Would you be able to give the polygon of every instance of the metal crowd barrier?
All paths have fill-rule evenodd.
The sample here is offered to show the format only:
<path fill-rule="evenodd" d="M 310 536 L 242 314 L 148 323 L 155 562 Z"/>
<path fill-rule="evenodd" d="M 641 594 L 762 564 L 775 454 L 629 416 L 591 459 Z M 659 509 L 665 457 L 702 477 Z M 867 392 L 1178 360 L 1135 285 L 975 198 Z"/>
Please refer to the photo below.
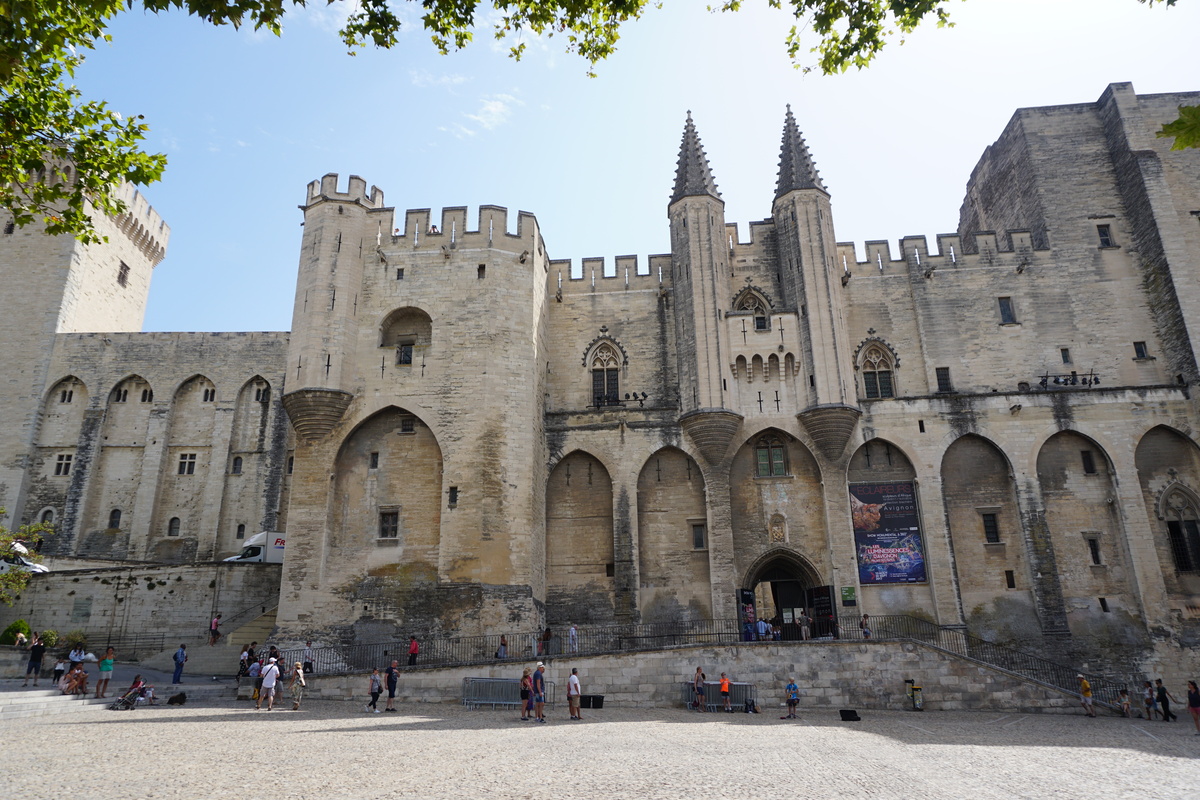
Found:
<path fill-rule="evenodd" d="M 744 682 L 730 682 L 730 704 L 734 711 L 739 712 L 744 711 L 747 700 L 753 700 L 757 705 L 757 692 L 755 684 Z M 719 682 L 711 681 L 705 681 L 705 711 L 719 711 L 724 709 L 724 698 L 720 695 Z M 695 694 L 693 681 L 686 681 L 681 683 L 681 697 L 683 705 L 688 708 L 694 708 Z"/>
<path fill-rule="evenodd" d="M 520 708 L 522 703 L 520 696 L 520 679 L 510 678 L 485 678 L 467 677 L 462 680 L 462 705 L 473 709 L 489 706 L 493 709 L 498 707 L 513 708 Z M 554 704 L 555 688 L 554 682 L 546 681 L 546 705 Z"/>

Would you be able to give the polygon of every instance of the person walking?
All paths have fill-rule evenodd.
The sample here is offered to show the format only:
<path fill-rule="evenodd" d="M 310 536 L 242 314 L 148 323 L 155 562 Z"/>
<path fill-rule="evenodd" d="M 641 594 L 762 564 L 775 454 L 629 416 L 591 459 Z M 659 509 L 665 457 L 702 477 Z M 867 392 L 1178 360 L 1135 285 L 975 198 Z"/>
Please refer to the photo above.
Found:
<path fill-rule="evenodd" d="M 262 698 L 265 696 L 267 700 L 267 711 L 272 710 L 276 692 L 276 686 L 280 675 L 280 671 L 276 658 L 271 658 L 262 673 L 262 686 L 256 706 L 256 710 L 261 709 Z"/>
<path fill-rule="evenodd" d="M 794 677 L 790 677 L 785 687 L 785 697 L 787 709 L 787 714 L 780 719 L 797 719 L 796 711 L 798 704 L 798 698 L 799 688 L 795 681 Z"/>
<path fill-rule="evenodd" d="M 388 693 L 388 699 L 384 711 L 387 712 L 396 713 L 394 706 L 394 701 L 398 683 L 399 665 L 399 660 L 393 660 L 391 664 L 385 671 L 386 686 Z"/>
<path fill-rule="evenodd" d="M 369 692 L 371 699 L 365 708 L 365 712 L 370 713 L 381 713 L 377 706 L 377 702 L 382 692 L 383 683 L 379 671 L 378 667 L 374 667 L 369 678 Z"/>
<path fill-rule="evenodd" d="M 1079 685 L 1081 704 L 1086 712 L 1087 716 L 1094 718 L 1097 716 L 1094 709 L 1092 691 L 1090 684 L 1083 674 L 1077 674 L 1077 678 Z"/>
<path fill-rule="evenodd" d="M 110 646 L 106 650 L 104 658 L 99 661 L 98 666 L 98 674 L 95 697 L 100 698 L 106 697 L 106 691 L 112 678 L 115 658 L 114 648 Z"/>
<path fill-rule="evenodd" d="M 292 710 L 299 710 L 301 706 L 304 690 L 306 686 L 305 677 L 305 670 L 302 662 L 296 661 L 291 674 L 289 685 L 293 702 Z"/>
<path fill-rule="evenodd" d="M 580 711 L 581 703 L 581 685 L 577 673 L 577 668 L 572 668 L 570 677 L 568 679 L 568 702 L 571 720 L 582 720 Z"/>
<path fill-rule="evenodd" d="M 1145 711 L 1145 716 L 1148 721 L 1154 721 L 1156 713 L 1161 717 L 1158 711 L 1155 693 L 1152 685 L 1150 681 L 1144 681 L 1142 690 L 1142 694 Z"/>
<path fill-rule="evenodd" d="M 219 613 L 210 621 L 209 636 L 209 646 L 215 646 L 221 635 L 219 629 L 221 622 L 222 615 Z"/>
<path fill-rule="evenodd" d="M 174 665 L 174 671 L 172 680 L 172 684 L 176 685 L 181 683 L 181 678 L 184 666 L 187 660 L 186 645 L 181 643 L 178 649 L 173 656 Z"/>
<path fill-rule="evenodd" d="M 532 676 L 532 687 L 535 719 L 539 722 L 545 723 L 544 711 L 545 695 L 546 689 L 544 675 L 544 663 L 538 662 L 535 670 Z"/>
<path fill-rule="evenodd" d="M 249 675 L 250 647 L 244 647 L 239 657 L 239 663 L 237 673 L 235 677 L 236 686 L 240 687 L 241 678 Z"/>
<path fill-rule="evenodd" d="M 705 712 L 705 690 L 704 686 L 705 676 L 700 666 L 698 666 L 692 681 L 695 700 L 695 706 L 698 712 Z"/>
<path fill-rule="evenodd" d="M 1171 695 L 1164 685 L 1161 679 L 1156 679 L 1156 699 L 1163 717 L 1163 721 L 1168 722 L 1173 721 L 1178 718 L 1174 713 L 1170 711 L 1170 703 L 1173 701 L 1178 703 L 1178 699 Z"/>
<path fill-rule="evenodd" d="M 419 644 L 416 635 L 411 635 L 408 653 L 408 666 L 414 666 L 417 661 L 417 657 L 420 651 Z"/>
<path fill-rule="evenodd" d="M 802 640 L 806 641 L 811 638 L 811 626 L 812 620 L 803 608 L 800 613 L 799 621 Z"/>
<path fill-rule="evenodd" d="M 760 641 L 765 641 L 768 637 L 768 626 L 766 620 L 760 617 L 756 624 L 757 639 Z"/>
<path fill-rule="evenodd" d="M 871 639 L 870 619 L 868 614 L 864 613 L 861 619 L 860 625 L 864 639 Z"/>
<path fill-rule="evenodd" d="M 310 674 L 314 672 L 313 666 L 314 654 L 311 640 L 305 642 L 306 644 L 303 653 L 303 668 L 305 673 Z"/>
<path fill-rule="evenodd" d="M 1189 712 L 1193 719 L 1197 731 L 1195 735 L 1200 736 L 1200 689 L 1195 681 L 1187 681 L 1187 707 Z"/>
<path fill-rule="evenodd" d="M 40 636 L 34 635 L 31 641 L 29 653 L 29 657 L 23 686 L 28 685 L 30 673 L 33 675 L 33 685 L 37 687 L 45 652 L 47 648 Z"/>
<path fill-rule="evenodd" d="M 725 672 L 720 673 L 719 689 L 723 702 L 724 709 L 726 713 L 734 713 L 731 704 L 731 699 L 730 695 L 731 683 Z"/>

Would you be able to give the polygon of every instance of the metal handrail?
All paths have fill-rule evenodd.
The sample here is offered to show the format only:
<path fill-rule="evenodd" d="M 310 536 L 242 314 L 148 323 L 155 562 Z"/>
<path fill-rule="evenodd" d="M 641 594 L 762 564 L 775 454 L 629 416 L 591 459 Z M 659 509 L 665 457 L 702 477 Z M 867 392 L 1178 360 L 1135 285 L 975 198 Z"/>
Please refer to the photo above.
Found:
<path fill-rule="evenodd" d="M 408 663 L 409 641 L 390 641 L 312 649 L 316 674 L 349 674 L 398 661 L 402 670 L 517 662 L 547 658 L 658 650 L 697 645 L 753 645 L 760 642 L 736 620 L 715 619 L 674 622 L 579 627 L 574 637 L 561 631 L 546 638 L 545 633 L 525 632 L 504 635 L 508 646 L 505 659 L 499 657 L 501 634 L 420 639 L 420 651 L 413 666 Z M 1084 674 L 1091 686 L 1095 704 L 1118 710 L 1118 692 L 1129 684 L 1060 664 L 1044 658 L 983 639 L 956 628 L 943 627 L 909 615 L 883 615 L 870 619 L 869 635 L 857 622 L 814 621 L 809 627 L 810 639 L 804 640 L 799 624 L 785 623 L 778 632 L 779 640 L 795 643 L 866 640 L 911 641 L 1008 672 L 1068 693 L 1078 694 L 1077 674 Z M 302 660 L 303 649 L 283 651 L 288 662 Z"/>

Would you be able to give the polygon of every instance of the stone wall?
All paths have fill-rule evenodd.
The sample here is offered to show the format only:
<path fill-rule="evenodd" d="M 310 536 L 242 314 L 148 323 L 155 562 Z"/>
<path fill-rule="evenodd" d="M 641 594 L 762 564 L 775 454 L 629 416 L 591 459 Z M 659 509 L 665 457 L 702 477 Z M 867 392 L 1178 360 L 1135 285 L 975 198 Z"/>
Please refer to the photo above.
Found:
<path fill-rule="evenodd" d="M 34 575 L 14 606 L 0 606 L 0 630 L 16 619 L 25 619 L 34 630 L 55 629 L 62 636 L 73 630 L 84 630 L 94 639 L 104 636 L 163 635 L 169 640 L 192 642 L 203 637 L 214 613 L 222 613 L 228 632 L 260 615 L 264 607 L 274 607 L 278 594 L 280 566 L 276 564 L 228 564 L 219 562 L 188 565 L 139 565 L 113 568 L 61 571 Z"/>
<path fill-rule="evenodd" d="M 547 663 L 546 679 L 556 684 L 557 706 L 565 708 L 567 679 L 571 668 L 578 668 L 584 693 L 605 695 L 605 707 L 682 707 L 681 684 L 691 680 L 698 665 L 712 682 L 724 671 L 734 681 L 755 683 L 763 713 L 772 713 L 783 700 L 783 686 L 793 677 L 801 689 L 801 709 L 848 709 L 902 710 L 909 707 L 904 680 L 912 678 L 923 688 L 925 710 L 975 710 L 1044 713 L 1082 713 L 1076 696 L 1022 680 L 1006 672 L 984 667 L 918 644 L 879 641 L 796 645 L 773 643 L 726 647 L 689 648 L 646 653 L 554 659 Z M 460 702 L 462 679 L 468 677 L 519 678 L 522 669 L 535 663 L 511 662 L 502 665 L 423 670 L 401 674 L 397 696 L 408 702 Z M 310 697 L 364 701 L 367 685 L 366 675 L 317 677 L 308 678 Z"/>

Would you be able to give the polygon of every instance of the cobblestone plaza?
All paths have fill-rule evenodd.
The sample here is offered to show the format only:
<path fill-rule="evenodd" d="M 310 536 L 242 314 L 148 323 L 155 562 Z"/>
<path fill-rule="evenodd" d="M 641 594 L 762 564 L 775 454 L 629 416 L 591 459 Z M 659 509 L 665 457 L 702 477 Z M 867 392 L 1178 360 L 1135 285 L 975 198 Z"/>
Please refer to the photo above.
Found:
<path fill-rule="evenodd" d="M 757 716 L 692 713 L 677 709 L 588 709 L 583 723 L 567 721 L 565 708 L 553 708 L 547 724 L 521 723 L 512 711 L 470 711 L 451 705 L 402 705 L 398 714 L 364 714 L 358 704 L 327 702 L 307 704 L 302 711 L 256 711 L 247 704 L 143 708 L 130 712 L 93 711 L 5 722 L 7 797 L 189 798 L 267 796 L 278 798 L 673 798 L 1031 798 L 1195 798 L 1200 780 L 1200 741 L 1185 711 L 1173 725 L 1108 717 L 953 712 L 929 713 L 863 711 L 861 723 L 843 723 L 830 711 L 805 712 L 799 721 L 781 721 L 774 706 Z"/>

